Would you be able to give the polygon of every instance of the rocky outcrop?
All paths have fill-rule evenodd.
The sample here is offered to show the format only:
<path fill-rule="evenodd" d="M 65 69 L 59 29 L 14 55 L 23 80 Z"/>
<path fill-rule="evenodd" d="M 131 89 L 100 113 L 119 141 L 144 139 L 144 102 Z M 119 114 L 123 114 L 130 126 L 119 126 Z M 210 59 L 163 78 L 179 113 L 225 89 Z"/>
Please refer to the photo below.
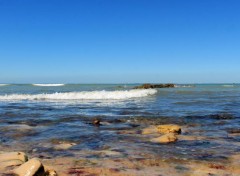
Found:
<path fill-rule="evenodd" d="M 160 143 L 169 143 L 177 141 L 177 137 L 176 134 L 172 133 L 168 133 L 170 134 L 166 134 L 156 138 L 151 139 L 151 142 Z"/>
<path fill-rule="evenodd" d="M 171 83 L 167 84 L 145 84 L 138 86 L 134 87 L 134 89 L 146 89 L 161 88 L 174 88 L 175 86 L 175 84 L 169 84 Z"/>
<path fill-rule="evenodd" d="M 169 143 L 176 142 L 178 139 L 177 135 L 181 133 L 181 127 L 179 125 L 171 124 L 168 124 L 164 125 L 150 126 L 142 130 L 142 134 L 146 135 L 150 135 L 151 134 L 155 136 L 158 134 L 163 134 L 160 137 L 154 138 L 150 140 L 151 142 L 160 143 Z"/>

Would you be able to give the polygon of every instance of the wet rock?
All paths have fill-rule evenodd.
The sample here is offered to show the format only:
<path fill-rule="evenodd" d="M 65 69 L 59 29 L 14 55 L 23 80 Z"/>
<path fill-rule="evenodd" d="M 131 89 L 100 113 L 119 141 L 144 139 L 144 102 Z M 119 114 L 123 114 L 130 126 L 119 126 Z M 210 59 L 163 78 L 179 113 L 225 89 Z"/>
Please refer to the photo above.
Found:
<path fill-rule="evenodd" d="M 142 130 L 142 134 L 150 134 L 157 133 L 158 132 L 158 128 L 154 126 L 150 126 L 150 127 L 145 128 Z"/>
<path fill-rule="evenodd" d="M 167 124 L 169 125 L 159 125 L 157 126 L 157 130 L 159 133 L 168 134 L 166 133 L 171 133 L 180 134 L 181 132 L 181 127 L 177 125 L 171 124 Z"/>
<path fill-rule="evenodd" d="M 138 86 L 134 87 L 134 89 L 145 89 L 160 88 L 174 88 L 175 86 L 175 84 L 145 84 Z"/>
<path fill-rule="evenodd" d="M 167 143 L 176 142 L 177 140 L 177 136 L 175 134 L 171 133 L 167 134 L 161 136 L 157 138 L 153 138 L 151 141 L 151 142 L 160 143 Z"/>
<path fill-rule="evenodd" d="M 240 134 L 240 129 L 227 129 L 227 132 L 233 134 Z"/>
<path fill-rule="evenodd" d="M 100 151 L 100 154 L 104 156 L 121 156 L 123 155 L 119 152 L 110 150 L 104 150 Z"/>
<path fill-rule="evenodd" d="M 199 115 L 187 116 L 184 118 L 189 119 L 202 119 L 200 120 L 204 119 L 209 118 L 209 119 L 222 120 L 229 120 L 237 118 L 234 116 L 234 115 L 226 113 L 221 113 L 219 114 L 202 115 Z"/>
<path fill-rule="evenodd" d="M 222 114 L 217 114 L 209 115 L 209 118 L 220 120 L 234 119 L 233 118 L 235 117 L 233 115 L 225 113 L 220 113 Z"/>
<path fill-rule="evenodd" d="M 27 162 L 23 164 L 19 167 L 14 170 L 13 169 L 13 173 L 17 175 L 18 176 L 43 176 L 44 174 L 44 168 L 42 164 L 37 158 L 34 158 L 32 159 Z"/>
<path fill-rule="evenodd" d="M 6 153 L 0 154 L 0 163 L 3 162 L 15 160 L 19 160 L 23 162 L 26 162 L 28 159 L 27 155 L 25 153 L 21 152 L 8 152 L 10 153 Z"/>
<path fill-rule="evenodd" d="M 56 171 L 51 169 L 52 170 L 48 170 L 46 171 L 44 176 L 57 176 L 57 172 Z"/>
<path fill-rule="evenodd" d="M 179 135 L 178 138 L 178 140 L 185 141 L 191 141 L 202 140 L 206 140 L 206 137 L 202 136 L 195 136 L 183 135 Z"/>
<path fill-rule="evenodd" d="M 60 143 L 55 145 L 54 148 L 54 149 L 59 150 L 66 150 L 78 144 L 74 143 L 67 143 L 63 142 L 65 143 Z"/>
<path fill-rule="evenodd" d="M 101 122 L 100 119 L 94 119 L 93 122 L 94 125 L 99 126 Z"/>
<path fill-rule="evenodd" d="M 168 124 L 166 125 L 150 126 L 146 128 L 145 127 L 142 131 L 142 134 L 149 134 L 160 133 L 164 134 L 171 133 L 180 134 L 181 132 L 181 127 L 177 125 L 172 124 Z"/>

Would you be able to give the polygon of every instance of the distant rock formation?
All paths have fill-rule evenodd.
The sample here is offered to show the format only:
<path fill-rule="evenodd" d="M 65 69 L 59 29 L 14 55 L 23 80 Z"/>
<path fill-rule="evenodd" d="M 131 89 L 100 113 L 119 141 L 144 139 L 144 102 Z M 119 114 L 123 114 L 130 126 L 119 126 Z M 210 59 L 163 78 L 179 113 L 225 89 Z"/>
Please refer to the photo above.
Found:
<path fill-rule="evenodd" d="M 169 84 L 171 83 L 167 84 L 145 84 L 138 86 L 134 87 L 134 89 L 145 89 L 160 88 L 174 88 L 175 86 L 175 84 Z"/>

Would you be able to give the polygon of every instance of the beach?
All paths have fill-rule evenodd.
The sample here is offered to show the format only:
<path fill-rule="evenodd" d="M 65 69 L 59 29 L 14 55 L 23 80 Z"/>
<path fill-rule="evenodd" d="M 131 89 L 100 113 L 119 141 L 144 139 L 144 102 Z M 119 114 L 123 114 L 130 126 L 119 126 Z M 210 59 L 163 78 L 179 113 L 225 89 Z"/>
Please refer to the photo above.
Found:
<path fill-rule="evenodd" d="M 143 176 L 147 175 L 156 176 L 164 175 L 179 176 L 240 176 L 239 164 L 240 160 L 240 112 L 239 108 L 240 96 L 240 84 L 177 84 L 173 88 L 133 89 L 140 84 L 13 84 L 3 84 L 0 88 L 0 153 L 19 152 L 24 152 L 29 159 L 38 158 L 46 170 L 55 170 L 59 176 L 71 175 L 96 176 L 100 175 L 119 176 Z M 19 166 L 0 167 L 0 173 L 4 175 L 11 174 L 13 170 Z"/>

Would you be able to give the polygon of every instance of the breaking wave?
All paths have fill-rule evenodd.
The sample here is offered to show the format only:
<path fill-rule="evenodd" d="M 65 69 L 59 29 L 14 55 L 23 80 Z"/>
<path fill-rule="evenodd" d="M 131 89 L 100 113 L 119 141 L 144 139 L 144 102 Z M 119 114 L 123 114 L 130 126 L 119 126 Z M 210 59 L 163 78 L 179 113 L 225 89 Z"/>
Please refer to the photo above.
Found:
<path fill-rule="evenodd" d="M 6 86 L 10 84 L 8 84 L 0 84 L 0 86 Z"/>
<path fill-rule="evenodd" d="M 48 87 L 59 86 L 64 86 L 66 84 L 31 84 L 34 86 L 44 86 Z"/>
<path fill-rule="evenodd" d="M 234 87 L 234 85 L 228 84 L 224 85 L 221 86 L 225 87 Z"/>
<path fill-rule="evenodd" d="M 74 92 L 62 93 L 44 94 L 14 94 L 4 95 L 0 96 L 0 100 L 101 100 L 121 100 L 135 98 L 145 97 L 157 93 L 157 90 L 153 89 L 149 89 L 145 90 L 134 90 L 114 91 L 90 91 Z"/>

